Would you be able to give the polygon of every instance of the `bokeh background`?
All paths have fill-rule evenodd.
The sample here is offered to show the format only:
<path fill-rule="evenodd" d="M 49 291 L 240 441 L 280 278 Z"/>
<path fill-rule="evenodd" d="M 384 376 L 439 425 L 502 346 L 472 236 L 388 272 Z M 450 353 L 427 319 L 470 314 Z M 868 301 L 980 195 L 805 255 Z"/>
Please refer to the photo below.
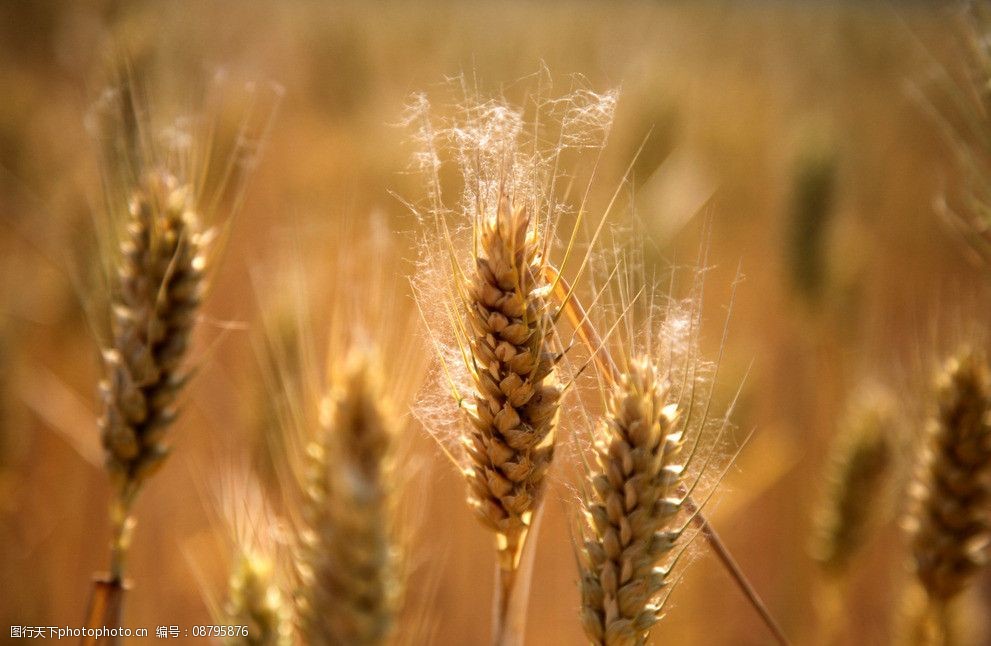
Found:
<path fill-rule="evenodd" d="M 734 424 L 754 436 L 726 476 L 709 516 L 796 644 L 821 640 L 823 580 L 807 550 L 827 449 L 850 400 L 870 384 L 882 384 L 907 412 L 925 396 L 926 362 L 986 322 L 986 270 L 936 216 L 933 202 L 944 193 L 952 202 L 961 182 L 938 129 L 915 97 L 928 91 L 936 68 L 959 74 L 961 53 L 954 5 L 877 2 L 722 3 L 582 2 L 507 3 L 123 2 L 84 1 L 0 3 L 0 499 L 0 624 L 77 625 L 83 620 L 92 575 L 106 566 L 108 485 L 99 467 L 96 385 L 100 376 L 98 341 L 84 312 L 92 301 L 79 261 L 92 256 L 101 197 L 97 148 L 85 129 L 86 116 L 105 86 L 112 51 L 123 44 L 139 73 L 182 106 L 221 71 L 232 87 L 249 83 L 282 96 L 225 248 L 198 338 L 198 368 L 173 435 L 175 454 L 139 499 L 125 625 L 146 627 L 208 623 L 207 594 L 223 594 L 228 549 L 209 497 L 215 479 L 253 449 L 262 379 L 256 339 L 261 319 L 257 281 L 301 238 L 315 312 L 340 288 L 329 268 L 346 224 L 377 213 L 398 236 L 400 251 L 417 225 L 400 198 L 420 201 L 425 187 L 410 169 L 409 133 L 397 127 L 411 92 L 444 90 L 446 79 L 463 74 L 494 95 L 545 69 L 563 93 L 580 81 L 594 90 L 622 89 L 593 204 L 603 205 L 649 132 L 615 223 L 641 230 L 652 263 L 692 262 L 707 235 L 709 254 L 703 344 L 713 356 L 739 272 L 716 399 L 725 405 L 743 382 Z M 463 503 L 460 477 L 416 428 L 415 449 L 426 463 L 423 494 L 427 530 L 417 533 L 411 592 L 431 628 L 419 643 L 471 644 L 487 642 L 493 557 L 489 538 Z M 652 640 L 694 644 L 767 644 L 770 638 L 701 541 Z M 901 490 L 879 507 L 880 533 L 857 559 L 843 594 L 839 643 L 887 644 L 905 577 L 906 551 L 896 526 Z M 527 636 L 531 644 L 582 644 L 566 486 L 552 488 L 540 541 Z M 917 415 L 904 415 L 898 432 L 908 441 L 922 423 Z"/>

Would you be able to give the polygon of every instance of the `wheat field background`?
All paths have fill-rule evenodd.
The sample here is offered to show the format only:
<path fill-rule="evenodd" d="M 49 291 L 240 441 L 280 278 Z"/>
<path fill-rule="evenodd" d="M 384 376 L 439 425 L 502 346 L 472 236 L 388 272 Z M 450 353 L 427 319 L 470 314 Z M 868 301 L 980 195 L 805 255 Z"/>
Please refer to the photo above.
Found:
<path fill-rule="evenodd" d="M 929 377 L 917 359 L 946 352 L 987 324 L 987 271 L 934 213 L 938 196 L 955 199 L 962 181 L 938 129 L 913 95 L 926 89 L 935 66 L 960 69 L 955 5 L 916 3 L 788 3 L 514 2 L 510 3 L 108 2 L 0 3 L 0 328 L 0 624 L 78 626 L 84 619 L 93 574 L 106 568 L 108 486 L 100 465 L 97 337 L 89 329 L 80 263 L 95 263 L 94 214 L 101 206 L 98 151 L 85 128 L 86 115 L 104 87 L 110 50 L 123 43 L 136 69 L 181 106 L 222 70 L 227 84 L 280 98 L 225 246 L 195 338 L 196 372 L 181 400 L 182 416 L 172 432 L 173 455 L 138 499 L 125 626 L 210 624 L 207 596 L 224 594 L 230 556 L 209 496 L 218 479 L 254 454 L 263 380 L 256 343 L 265 291 L 292 294 L 304 288 L 277 273 L 287 254 L 300 262 L 317 321 L 342 286 L 334 260 L 355 223 L 379 216 L 396 235 L 399 272 L 411 272 L 417 222 L 403 202 L 422 199 L 424 186 L 410 169 L 410 134 L 398 125 L 413 92 L 443 93 L 447 79 L 461 75 L 485 93 L 513 97 L 523 80 L 546 74 L 563 93 L 575 85 L 620 91 L 614 126 L 589 203 L 601 212 L 644 140 L 612 223 L 634 229 L 648 242 L 647 263 L 693 263 L 702 244 L 709 250 L 701 345 L 710 356 L 719 353 L 727 307 L 733 303 L 714 400 L 726 406 L 742 383 L 731 447 L 755 431 L 726 476 L 707 514 L 788 635 L 798 644 L 821 644 L 823 579 L 808 551 L 829 446 L 851 397 L 872 382 L 886 387 L 895 399 L 904 453 L 923 420 L 913 414 Z M 475 644 L 488 640 L 494 557 L 490 537 L 465 507 L 463 482 L 423 431 L 413 426 L 411 440 L 420 466 L 409 597 L 427 630 L 399 635 L 400 643 Z M 765 628 L 699 539 L 651 643 L 771 644 Z M 566 465 L 553 471 L 537 553 L 526 637 L 529 644 L 583 644 Z M 835 643 L 884 644 L 891 642 L 908 556 L 897 522 L 906 493 L 895 490 L 876 536 L 854 560 Z M 819 253 L 793 248 L 798 178 L 810 155 L 830 159 L 833 176 Z M 811 297 L 795 277 L 802 260 L 816 264 L 819 280 Z M 982 573 L 971 592 L 981 608 L 991 599 L 990 580 Z M 991 643 L 979 614 L 972 615 L 975 643 Z"/>

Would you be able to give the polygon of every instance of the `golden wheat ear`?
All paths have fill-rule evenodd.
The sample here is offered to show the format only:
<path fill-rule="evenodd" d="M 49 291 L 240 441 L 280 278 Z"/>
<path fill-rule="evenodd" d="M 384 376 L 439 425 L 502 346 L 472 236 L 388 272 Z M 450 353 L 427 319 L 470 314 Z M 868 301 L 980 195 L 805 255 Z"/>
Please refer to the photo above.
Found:
<path fill-rule="evenodd" d="M 561 400 L 567 379 L 561 372 L 562 345 L 555 329 L 557 312 L 550 299 L 554 288 L 548 277 L 549 255 L 560 247 L 556 232 L 567 209 L 558 186 L 571 160 L 563 154 L 574 148 L 603 149 L 611 123 L 617 94 L 579 91 L 554 100 L 532 95 L 524 105 L 536 106 L 534 115 L 504 102 L 473 97 L 460 101 L 453 121 L 436 124 L 425 97 L 417 97 L 408 124 L 417 126 L 414 135 L 425 148 L 415 158 L 427 176 L 429 204 L 416 215 L 427 227 L 419 269 L 413 280 L 418 306 L 438 358 L 438 374 L 448 388 L 434 399 L 426 392 L 416 413 L 467 480 L 469 507 L 495 538 L 497 570 L 493 609 L 493 641 L 500 645 L 519 643 L 524 634 L 534 538 L 537 532 L 548 472 L 553 464 Z M 460 198 L 457 206 L 446 207 L 436 160 L 448 154 L 458 166 Z M 576 208 L 574 224 L 561 264 L 574 246 L 585 210 L 584 202 Z"/>
<path fill-rule="evenodd" d="M 666 502 L 673 515 L 664 520 L 670 525 L 658 534 L 658 541 L 677 541 L 690 526 L 698 529 L 690 538 L 702 536 L 778 644 L 789 644 L 786 635 L 704 514 L 704 506 L 717 490 L 722 474 L 710 474 L 710 469 L 727 457 L 723 470 L 736 458 L 722 455 L 721 446 L 731 425 L 730 418 L 736 398 L 721 416 L 712 416 L 713 384 L 717 383 L 722 354 L 711 364 L 700 357 L 699 336 L 707 243 L 702 244 L 689 291 L 683 298 L 675 297 L 677 269 L 671 268 L 671 283 L 667 297 L 659 295 L 646 275 L 639 247 L 613 246 L 613 260 L 598 269 L 606 281 L 600 285 L 592 271 L 589 276 L 593 297 L 587 309 L 573 286 L 551 268 L 555 299 L 572 327 L 572 341 L 578 338 L 587 350 L 585 367 L 594 365 L 604 409 L 608 411 L 618 388 L 643 381 L 632 376 L 648 364 L 663 383 L 668 411 L 678 428 L 657 433 L 687 444 L 684 455 L 672 453 L 671 469 L 681 474 Z M 583 621 L 590 629 L 590 640 L 605 639 L 604 613 L 595 578 L 603 565 L 599 540 L 607 537 L 592 521 L 582 526 L 585 545 L 577 554 L 585 590 L 592 593 L 594 612 L 583 606 Z M 591 452 L 579 447 L 586 466 L 586 485 L 578 503 L 588 521 L 590 509 L 602 501 L 594 485 L 598 476 L 606 473 L 598 452 L 611 443 L 608 416 L 600 424 L 586 423 L 586 430 L 595 429 L 585 441 Z M 672 557 L 659 552 L 654 573 L 656 588 L 639 600 L 646 599 L 646 608 L 635 624 L 643 627 L 649 614 L 657 617 L 672 588 L 663 596 L 658 593 L 691 542 L 686 539 Z M 631 594 L 631 589 L 620 589 L 616 598 Z M 636 505 L 635 497 L 623 500 L 625 505 Z M 727 330 L 724 326 L 721 348 L 725 348 Z M 642 519 L 649 513 L 640 509 L 638 518 Z M 749 435 L 736 451 L 737 455 L 749 439 Z M 632 495 L 627 487 L 622 495 Z"/>
<path fill-rule="evenodd" d="M 478 228 L 476 268 L 467 278 L 465 312 L 471 333 L 468 343 L 472 357 L 473 405 L 465 408 L 471 424 L 467 449 L 471 467 L 466 472 L 469 483 L 469 501 L 481 521 L 496 533 L 503 590 L 508 596 L 534 512 L 542 493 L 544 477 L 553 455 L 553 433 L 562 389 L 553 376 L 555 356 L 550 343 L 553 329 L 541 264 L 540 248 L 525 208 L 512 204 L 504 194 L 494 215 L 483 219 Z"/>
<path fill-rule="evenodd" d="M 578 502 L 580 543 L 576 546 L 581 596 L 581 624 L 590 643 L 610 646 L 645 643 L 673 587 L 673 571 L 691 540 L 683 535 L 700 513 L 690 500 L 707 470 L 725 427 L 709 428 L 709 392 L 703 383 L 716 373 L 701 361 L 697 346 L 698 298 L 695 294 L 681 302 L 669 294 L 661 306 L 646 279 L 638 256 L 624 252 L 625 269 L 613 271 L 599 292 L 613 291 L 602 300 L 597 311 L 585 312 L 575 295 L 570 301 L 586 314 L 572 324 L 588 346 L 588 362 L 596 364 L 602 414 L 588 425 L 589 437 L 577 439 L 585 470 Z"/>
<path fill-rule="evenodd" d="M 935 411 L 929 425 L 929 437 L 911 493 L 914 499 L 913 511 L 905 523 L 911 539 L 912 563 L 915 577 L 926 594 L 929 615 L 937 625 L 935 634 L 946 634 L 951 620 L 951 603 L 969 586 L 977 572 L 987 564 L 987 547 L 991 534 L 988 506 L 991 495 L 988 476 L 991 471 L 991 372 L 984 354 L 974 350 L 964 349 L 948 360 L 936 377 L 935 390 Z"/>
<path fill-rule="evenodd" d="M 259 128 L 256 115 L 244 113 L 241 130 L 230 138 L 236 143 L 226 149 L 231 158 L 213 157 L 220 135 L 205 121 L 220 115 L 202 114 L 189 119 L 189 130 L 179 137 L 171 126 L 159 120 L 126 62 L 120 63 L 115 87 L 105 92 L 92 111 L 90 124 L 104 154 L 102 165 L 106 226 L 103 230 L 105 283 L 92 296 L 93 302 L 106 302 L 106 307 L 94 329 L 110 328 L 102 340 L 104 377 L 99 386 L 103 407 L 99 422 L 106 467 L 113 489 L 111 508 L 112 538 L 109 574 L 98 579 L 92 605 L 118 614 L 98 625 L 118 625 L 123 596 L 126 558 L 135 521 L 132 512 L 136 497 L 168 455 L 168 431 L 177 417 L 177 399 L 192 373 L 189 358 L 191 339 L 208 286 L 210 267 L 218 252 L 214 232 L 229 224 L 238 205 L 250 163 L 248 150 L 255 152 L 269 122 Z"/>
<path fill-rule="evenodd" d="M 107 469 L 116 493 L 113 506 L 114 536 L 110 576 L 122 579 L 127 546 L 130 510 L 135 497 L 147 478 L 157 470 L 168 453 L 165 433 L 176 417 L 175 400 L 189 374 L 182 368 L 197 310 L 201 303 L 205 266 L 205 239 L 187 186 L 180 186 L 174 176 L 152 173 L 132 199 L 126 237 L 120 246 L 119 290 L 113 300 L 112 345 L 103 354 L 107 377 L 100 385 L 105 410 L 100 422 Z"/>
<path fill-rule="evenodd" d="M 685 470 L 684 435 L 677 422 L 678 407 L 670 393 L 670 384 L 647 357 L 633 359 L 627 372 L 623 373 L 607 397 L 607 410 L 599 424 L 587 493 L 583 499 L 583 512 L 588 522 L 584 540 L 580 548 L 581 614 L 583 628 L 590 642 L 606 646 L 644 644 L 651 627 L 658 621 L 661 607 L 657 600 L 668 581 L 669 568 L 659 565 L 677 544 L 682 529 L 676 520 L 683 506 L 679 490 Z"/>

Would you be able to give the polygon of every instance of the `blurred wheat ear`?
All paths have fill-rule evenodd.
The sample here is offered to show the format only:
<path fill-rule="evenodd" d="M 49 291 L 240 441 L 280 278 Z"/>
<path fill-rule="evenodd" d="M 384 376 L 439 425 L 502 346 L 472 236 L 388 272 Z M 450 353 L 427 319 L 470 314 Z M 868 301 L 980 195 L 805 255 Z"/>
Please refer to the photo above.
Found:
<path fill-rule="evenodd" d="M 239 206 L 244 185 L 275 110 L 274 103 L 264 109 L 256 106 L 261 91 L 251 86 L 235 133 L 197 116 L 167 124 L 154 121 L 149 102 L 126 59 L 118 60 L 114 86 L 103 93 L 87 120 L 103 152 L 102 171 L 107 226 L 103 233 L 106 283 L 93 290 L 92 300 L 108 304 L 98 321 L 109 319 L 109 333 L 103 343 L 104 378 L 99 385 L 103 407 L 99 423 L 106 467 L 113 488 L 111 557 L 108 576 L 98 579 L 93 604 L 99 603 L 102 585 L 118 600 L 103 607 L 118 613 L 95 625 L 118 625 L 123 601 L 125 564 L 134 524 L 132 510 L 136 497 L 168 455 L 167 432 L 177 417 L 176 400 L 191 374 L 187 358 L 192 333 L 207 286 L 208 265 L 223 244 L 211 244 L 216 231 L 222 232 Z"/>
<path fill-rule="evenodd" d="M 277 585 L 273 562 L 261 554 L 245 553 L 239 557 L 230 579 L 229 598 L 225 611 L 225 618 L 230 626 L 246 627 L 246 634 L 227 638 L 224 643 L 230 646 L 287 646 L 292 643 L 290 609 Z"/>
<path fill-rule="evenodd" d="M 810 303 L 814 303 L 821 297 L 827 281 L 829 272 L 827 246 L 831 221 L 835 206 L 838 163 L 836 150 L 824 143 L 808 142 L 795 164 L 793 181 L 787 251 L 792 284 L 797 294 Z"/>
<path fill-rule="evenodd" d="M 826 476 L 827 490 L 816 518 L 816 531 L 812 548 L 813 556 L 825 572 L 834 577 L 841 577 L 847 572 L 851 560 L 863 545 L 877 518 L 884 515 L 883 491 L 893 458 L 893 447 L 889 436 L 890 412 L 884 402 L 874 396 L 865 401 L 858 403 L 845 417 L 833 447 Z"/>
<path fill-rule="evenodd" d="M 822 583 L 816 590 L 816 608 L 821 644 L 839 643 L 847 626 L 847 584 L 849 576 L 856 571 L 852 566 L 858 553 L 862 550 L 882 521 L 889 519 L 888 484 L 893 478 L 894 447 L 891 435 L 892 412 L 887 401 L 882 394 L 868 388 L 852 404 L 840 420 L 838 431 L 830 451 L 825 476 L 825 490 L 815 515 L 810 552 L 824 576 Z"/>
<path fill-rule="evenodd" d="M 921 616 L 928 616 L 935 625 L 930 631 L 932 643 L 945 644 L 951 620 L 951 603 L 972 581 L 977 571 L 986 565 L 988 541 L 991 536 L 987 506 L 991 496 L 988 474 L 991 469 L 991 371 L 983 354 L 974 350 L 964 349 L 948 361 L 937 376 L 935 395 L 936 410 L 929 429 L 929 439 L 912 492 L 916 506 L 906 523 L 910 536 L 915 577 L 926 594 L 927 611 Z"/>
<path fill-rule="evenodd" d="M 190 187 L 180 186 L 175 178 L 163 173 L 150 174 L 132 199 L 126 237 L 121 246 L 117 276 L 120 283 L 112 305 L 112 345 L 103 352 L 107 376 L 100 386 L 105 409 L 100 424 L 107 468 L 116 493 L 112 506 L 113 536 L 110 576 L 121 581 L 129 538 L 131 506 L 142 485 L 161 465 L 168 452 L 164 439 L 166 431 L 175 419 L 175 399 L 186 380 L 183 363 L 203 289 L 206 241 L 192 205 Z"/>
<path fill-rule="evenodd" d="M 299 537 L 298 572 L 299 588 L 296 602 L 298 634 L 305 643 L 316 645 L 351 644 L 358 646 L 384 643 L 394 630 L 401 593 L 403 564 L 399 561 L 400 550 L 395 546 L 393 460 L 398 416 L 385 394 L 380 365 L 370 354 L 355 350 L 346 358 L 337 357 L 334 382 L 321 410 L 321 434 L 308 450 L 309 473 L 304 502 L 304 527 Z"/>

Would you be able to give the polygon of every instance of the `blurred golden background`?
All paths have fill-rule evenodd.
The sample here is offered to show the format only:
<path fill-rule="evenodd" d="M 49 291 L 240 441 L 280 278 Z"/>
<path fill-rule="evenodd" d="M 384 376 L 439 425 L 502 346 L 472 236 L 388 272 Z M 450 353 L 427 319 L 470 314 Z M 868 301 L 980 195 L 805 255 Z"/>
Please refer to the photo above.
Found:
<path fill-rule="evenodd" d="M 401 200 L 422 200 L 424 187 L 410 169 L 409 133 L 398 126 L 411 92 L 431 92 L 462 74 L 493 95 L 546 68 L 563 93 L 577 73 L 591 89 L 622 91 L 593 204 L 603 205 L 646 136 L 632 172 L 629 200 L 654 262 L 692 263 L 707 229 L 711 230 L 703 342 L 714 356 L 738 268 L 745 278 L 737 285 L 716 399 L 725 405 L 744 382 L 734 422 L 742 433 L 757 430 L 726 478 L 708 514 L 756 587 L 795 643 L 819 643 L 823 580 L 808 550 L 828 445 L 853 394 L 873 382 L 887 387 L 905 412 L 928 379 L 916 359 L 946 350 L 986 320 L 985 272 L 934 214 L 934 200 L 945 191 L 952 199 L 960 181 L 937 127 L 912 95 L 926 91 L 934 66 L 960 69 L 952 6 L 905 3 L 790 3 L 513 2 L 509 3 L 85 2 L 8 2 L 0 5 L 0 340 L 0 616 L 4 625 L 80 625 L 93 573 L 106 567 L 108 484 L 100 467 L 96 386 L 101 374 L 97 337 L 89 329 L 78 259 L 94 257 L 94 214 L 101 206 L 97 147 L 87 135 L 84 118 L 104 87 L 110 50 L 123 43 L 137 68 L 181 106 L 221 70 L 232 86 L 249 82 L 282 96 L 219 265 L 197 338 L 197 374 L 183 397 L 183 416 L 172 433 L 174 454 L 139 499 L 125 626 L 208 624 L 204 590 L 221 596 L 228 572 L 222 530 L 209 503 L 213 475 L 233 466 L 252 441 L 261 373 L 253 339 L 261 322 L 255 280 L 301 240 L 315 312 L 338 288 L 327 268 L 348 221 L 380 213 L 401 241 L 417 224 Z M 417 452 L 431 457 L 424 513 L 441 520 L 442 532 L 416 538 L 410 597 L 421 595 L 434 644 L 486 644 L 492 580 L 491 538 L 464 505 L 462 479 L 425 437 L 417 436 Z M 652 641 L 694 644 L 767 644 L 770 637 L 700 540 Z M 568 516 L 569 489 L 557 481 L 549 494 L 532 592 L 527 639 L 530 644 L 583 644 Z M 896 522 L 904 492 L 896 491 L 885 526 L 856 561 L 845 594 L 839 643 L 888 644 L 908 558 Z M 906 444 L 922 421 L 907 414 L 899 418 Z M 985 604 L 991 591 L 984 575 L 980 584 Z"/>

